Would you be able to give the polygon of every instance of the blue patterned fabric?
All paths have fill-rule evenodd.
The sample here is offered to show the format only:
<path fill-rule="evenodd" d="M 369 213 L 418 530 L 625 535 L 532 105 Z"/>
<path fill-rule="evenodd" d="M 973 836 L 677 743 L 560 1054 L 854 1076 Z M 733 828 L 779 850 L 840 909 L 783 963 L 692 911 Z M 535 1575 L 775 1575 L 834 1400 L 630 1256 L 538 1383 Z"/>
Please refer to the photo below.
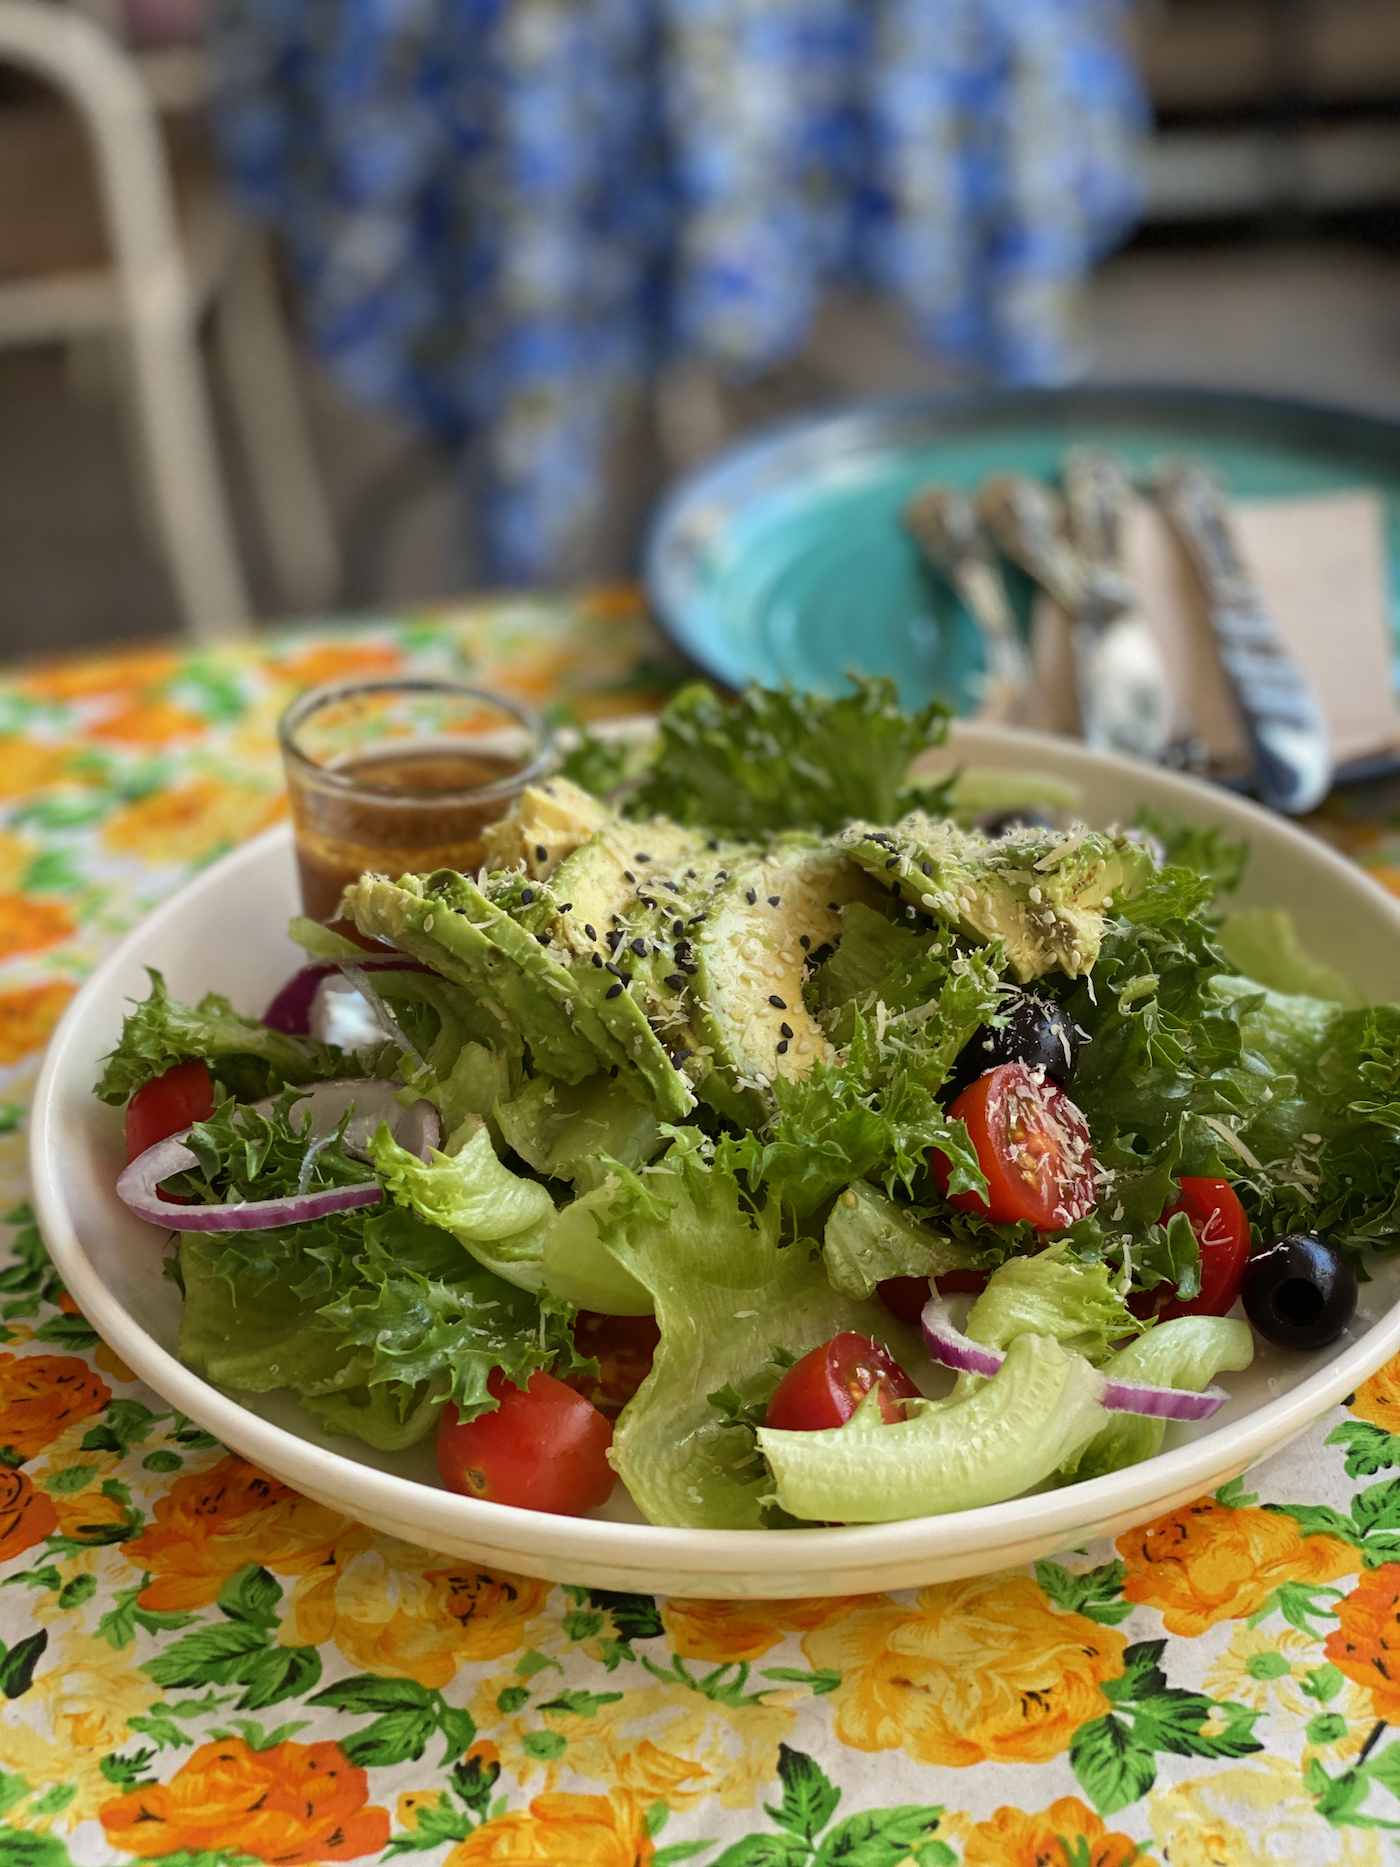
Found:
<path fill-rule="evenodd" d="M 991 379 L 1031 384 L 1064 380 L 1080 367 L 1079 292 L 1091 262 L 1130 226 L 1137 202 L 1133 157 L 1146 110 L 1125 37 L 1127 0 L 223 0 L 215 9 L 218 137 L 241 198 L 285 236 L 314 349 L 352 395 L 402 415 L 460 448 L 490 575 L 503 582 L 548 580 L 599 516 L 609 435 L 662 359 L 681 350 L 742 376 L 789 357 L 801 346 L 823 290 L 833 282 L 872 284 L 904 307 L 929 345 Z"/>

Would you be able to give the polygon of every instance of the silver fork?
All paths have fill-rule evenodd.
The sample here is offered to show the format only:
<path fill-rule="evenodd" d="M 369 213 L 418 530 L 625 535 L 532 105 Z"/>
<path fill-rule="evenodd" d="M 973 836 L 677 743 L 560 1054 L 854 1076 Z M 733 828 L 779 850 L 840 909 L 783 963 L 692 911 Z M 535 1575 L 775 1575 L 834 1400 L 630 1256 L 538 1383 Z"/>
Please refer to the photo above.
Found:
<path fill-rule="evenodd" d="M 1023 716 L 1030 685 L 1029 663 L 997 563 L 984 538 L 971 499 L 957 487 L 941 484 L 922 489 L 910 500 L 903 513 L 904 523 L 928 563 L 947 579 L 979 629 L 987 664 L 987 678 L 978 717 L 990 721 L 1011 722 Z"/>

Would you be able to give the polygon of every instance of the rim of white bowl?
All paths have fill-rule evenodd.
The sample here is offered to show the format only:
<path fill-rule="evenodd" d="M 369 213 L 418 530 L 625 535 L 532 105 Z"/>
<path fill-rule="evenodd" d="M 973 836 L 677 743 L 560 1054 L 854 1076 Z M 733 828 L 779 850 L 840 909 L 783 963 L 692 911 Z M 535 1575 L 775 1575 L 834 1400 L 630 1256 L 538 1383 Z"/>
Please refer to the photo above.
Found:
<path fill-rule="evenodd" d="M 106 1288 L 69 1216 L 49 1139 L 62 1064 L 93 1006 L 109 1001 L 114 977 L 139 954 L 154 930 L 179 917 L 189 895 L 291 838 L 284 822 L 200 872 L 127 934 L 81 986 L 55 1030 L 36 1087 L 28 1150 L 38 1223 L 59 1272 L 76 1303 L 108 1345 L 160 1394 L 223 1441 L 232 1439 L 253 1462 L 266 1462 L 295 1487 L 322 1492 L 329 1488 L 354 1491 L 367 1513 L 389 1521 L 413 1519 L 412 1535 L 432 1527 L 453 1538 L 489 1544 L 507 1559 L 511 1551 L 601 1567 L 682 1564 L 688 1571 L 718 1576 L 758 1570 L 875 1567 L 995 1551 L 1013 1528 L 1018 1541 L 1080 1538 L 1086 1525 L 1140 1511 L 1145 1521 L 1162 1500 L 1231 1467 L 1241 1470 L 1316 1419 L 1400 1349 L 1400 1300 L 1330 1363 L 1293 1389 L 1199 1439 L 1107 1476 L 963 1512 L 860 1526 L 773 1531 L 681 1528 L 537 1513 L 467 1498 L 361 1464 L 260 1417 L 201 1378 L 161 1347 Z M 1207 800 L 1223 825 L 1281 836 L 1347 893 L 1383 907 L 1400 942 L 1400 902 L 1327 844 L 1251 802 L 1197 781 L 1040 734 L 955 723 L 944 752 L 1023 763 L 1032 751 L 1067 777 L 1118 774 L 1128 786 L 1150 775 L 1153 787 L 1178 797 L 1193 817 Z"/>

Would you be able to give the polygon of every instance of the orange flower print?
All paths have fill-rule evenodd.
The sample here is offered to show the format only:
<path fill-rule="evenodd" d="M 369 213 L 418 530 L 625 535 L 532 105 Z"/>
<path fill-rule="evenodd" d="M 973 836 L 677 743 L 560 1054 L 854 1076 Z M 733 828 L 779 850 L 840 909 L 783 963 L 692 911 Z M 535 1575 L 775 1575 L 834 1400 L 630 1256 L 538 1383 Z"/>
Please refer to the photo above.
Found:
<path fill-rule="evenodd" d="M 238 1737 L 200 1746 L 167 1783 L 139 1786 L 101 1807 L 100 1818 L 112 1846 L 148 1859 L 180 1852 L 224 1851 L 253 1856 L 279 1867 L 309 1867 L 313 1863 L 348 1861 L 381 1850 L 388 1844 L 390 1823 L 386 1808 L 367 1804 L 368 1782 L 365 1770 L 351 1765 L 334 1741 L 302 1745 L 288 1740 L 260 1752 Z"/>
<path fill-rule="evenodd" d="M 860 1597 L 818 1598 L 802 1600 L 692 1600 L 674 1597 L 660 1602 L 662 1617 L 672 1649 L 683 1658 L 719 1663 L 758 1660 L 792 1632 L 808 1633 L 827 1625 L 864 1600 Z"/>
<path fill-rule="evenodd" d="M 0 893 L 0 961 L 22 953 L 39 951 L 68 939 L 76 930 L 76 924 L 66 905 L 59 900 L 30 897 L 14 893 Z"/>
<path fill-rule="evenodd" d="M 1014 1572 L 921 1589 L 913 1606 L 875 1597 L 801 1642 L 812 1667 L 839 1671 L 844 1679 L 832 1697 L 836 1735 L 847 1745 L 865 1752 L 901 1748 L 922 1764 L 959 1767 L 984 1762 L 1042 1762 L 1063 1753 L 1078 1726 L 1109 1711 L 1101 1682 L 1121 1675 L 1126 1636 L 1080 1615 L 1053 1610 L 1032 1578 Z"/>
<path fill-rule="evenodd" d="M 206 722 L 197 715 L 158 697 L 132 699 L 89 724 L 86 730 L 94 738 L 142 746 L 161 747 L 179 740 L 196 736 L 206 730 Z"/>
<path fill-rule="evenodd" d="M 999 1807 L 989 1819 L 975 1824 L 968 1832 L 962 1857 L 962 1867 L 1134 1867 L 1157 1867 L 1153 1861 L 1139 1858 L 1137 1844 L 1125 1834 L 1107 1831 L 1101 1818 L 1076 1797 L 1060 1797 L 1047 1810 L 1032 1814 L 1007 1806 Z"/>
<path fill-rule="evenodd" d="M 154 1520 L 125 1548 L 131 1561 L 154 1576 L 139 1598 L 141 1606 L 158 1611 L 182 1611 L 211 1605 L 228 1579 L 250 1562 L 284 1574 L 300 1575 L 325 1563 L 337 1536 L 344 1533 L 347 1520 L 266 1475 L 242 1459 L 230 1454 L 206 1471 L 180 1476 L 154 1507 Z"/>
<path fill-rule="evenodd" d="M 57 1529 L 57 1517 L 53 1502 L 48 1496 L 35 1490 L 29 1476 L 0 1464 L 0 1561 L 8 1560 L 36 1544 Z"/>
<path fill-rule="evenodd" d="M 1328 1634 L 1325 1643 L 1326 1658 L 1350 1679 L 1370 1689 L 1376 1717 L 1400 1723 L 1400 1563 L 1390 1563 L 1363 1573 L 1357 1585 L 1337 1606 L 1338 1626 Z"/>
<path fill-rule="evenodd" d="M 41 1048 L 48 1039 L 76 989 L 74 984 L 65 980 L 52 980 L 43 983 L 0 994 L 0 1064 L 12 1064 Z"/>
<path fill-rule="evenodd" d="M 85 655 L 37 664 L 29 669 L 23 682 L 24 692 L 36 699 L 63 702 L 94 698 L 143 689 L 172 678 L 179 666 L 179 655 L 167 649 L 130 650 L 100 657 Z"/>
<path fill-rule="evenodd" d="M 111 1399 L 111 1391 L 81 1359 L 47 1354 L 21 1355 L 0 1352 L 0 1450 L 10 1462 L 25 1462 L 58 1438 L 67 1426 L 102 1411 Z"/>
<path fill-rule="evenodd" d="M 279 659 L 271 665 L 277 673 L 300 689 L 310 688 L 330 681 L 392 673 L 402 665 L 402 656 L 396 648 L 388 643 L 366 641 L 320 644 Z"/>
<path fill-rule="evenodd" d="M 465 1561 L 458 1563 L 396 1539 L 359 1529 L 345 1536 L 322 1567 L 304 1575 L 294 1588 L 282 1637 L 290 1644 L 320 1645 L 333 1640 L 353 1667 L 387 1676 L 406 1677 L 438 1690 L 454 1677 L 460 1665 L 502 1658 L 529 1644 L 531 1625 L 549 1599 L 550 1583 L 491 1571 Z"/>
<path fill-rule="evenodd" d="M 558 1793 L 541 1794 L 524 1810 L 507 1813 L 483 1824 L 450 1852 L 443 1867 L 650 1867 L 656 1852 L 646 1830 L 639 1801 L 625 1792 L 616 1792 L 610 1797 Z"/>
<path fill-rule="evenodd" d="M 1354 1550 L 1337 1539 L 1323 1535 L 1303 1537 L 1292 1517 L 1253 1507 L 1230 1508 L 1207 1496 L 1119 1537 L 1117 1548 L 1126 1565 L 1122 1591 L 1127 1600 L 1160 1608 L 1168 1632 L 1192 1637 L 1225 1620 L 1249 1617 L 1284 1582 L 1323 1584 L 1357 1572 L 1360 1561 Z"/>
<path fill-rule="evenodd" d="M 261 831 L 283 814 L 286 800 L 249 786 L 198 777 L 174 789 L 157 791 L 126 806 L 109 819 L 103 831 L 103 839 L 111 850 L 163 865 L 201 862 Z"/>
<path fill-rule="evenodd" d="M 0 735 L 0 798 L 22 797 L 60 782 L 69 776 L 72 754 L 71 748 L 38 742 L 17 734 Z"/>
<path fill-rule="evenodd" d="M 1354 1414 L 1390 1433 L 1400 1433 L 1400 1356 L 1396 1356 L 1361 1385 L 1346 1403 Z"/>

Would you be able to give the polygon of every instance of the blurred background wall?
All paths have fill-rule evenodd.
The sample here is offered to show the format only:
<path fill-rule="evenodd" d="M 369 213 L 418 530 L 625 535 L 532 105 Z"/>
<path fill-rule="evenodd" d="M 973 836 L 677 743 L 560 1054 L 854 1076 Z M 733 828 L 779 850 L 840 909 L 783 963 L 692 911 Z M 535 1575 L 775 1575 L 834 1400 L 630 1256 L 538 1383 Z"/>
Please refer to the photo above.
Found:
<path fill-rule="evenodd" d="M 1177 381 L 1302 395 L 1400 417 L 1400 4 L 1381 0 L 1143 0 L 1131 23 L 1152 113 L 1137 227 L 1092 274 L 1081 366 L 1091 379 Z M 119 346 L 97 336 L 0 349 L 0 652 L 12 654 L 172 633 L 181 621 L 132 444 L 133 403 Z M 638 526 L 662 482 L 757 424 L 827 402 L 967 382 L 970 369 L 917 343 L 897 309 L 849 286 L 829 293 L 800 352 L 771 367 L 736 374 L 693 359 L 668 361 L 607 456 L 604 510 L 559 569 L 567 577 L 619 575 L 633 567 Z M 298 343 L 293 362 L 317 472 L 326 492 L 338 556 L 317 605 L 363 609 L 455 595 L 489 579 L 462 495 L 460 464 L 445 441 L 354 398 Z M 82 127 L 47 86 L 19 68 L 0 65 L 0 284 L 100 267 L 106 255 L 100 200 Z M 201 217 L 222 187 L 205 124 L 209 68 L 196 0 L 90 6 L 136 55 L 156 101 L 189 243 L 198 249 Z M 256 613 L 299 609 L 274 558 L 237 403 L 240 377 L 212 334 L 202 339 L 238 548 Z M 301 301 L 280 283 L 290 330 Z"/>

